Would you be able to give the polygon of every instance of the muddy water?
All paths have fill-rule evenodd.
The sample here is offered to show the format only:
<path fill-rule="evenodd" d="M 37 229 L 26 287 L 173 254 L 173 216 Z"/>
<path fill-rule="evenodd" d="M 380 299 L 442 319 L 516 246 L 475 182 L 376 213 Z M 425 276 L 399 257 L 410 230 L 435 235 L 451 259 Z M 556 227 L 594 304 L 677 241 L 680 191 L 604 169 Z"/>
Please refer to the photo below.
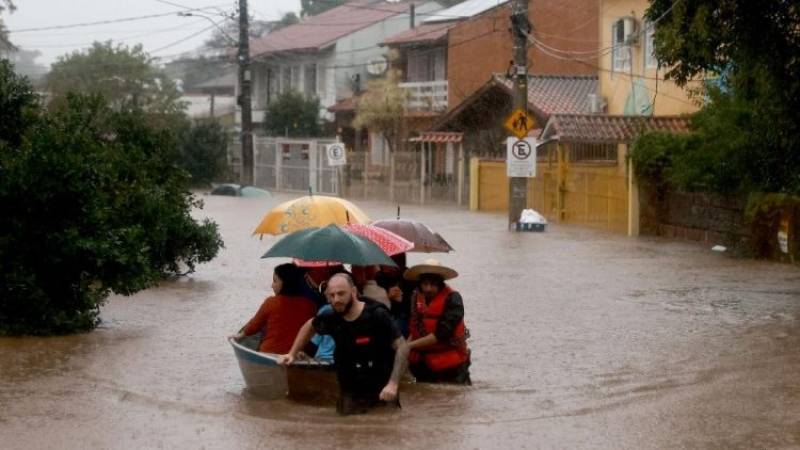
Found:
<path fill-rule="evenodd" d="M 649 239 L 633 239 L 557 224 L 541 235 L 505 233 L 505 216 L 464 212 L 450 207 L 404 207 L 404 216 L 423 219 L 443 234 L 458 251 L 440 259 L 461 271 L 453 286 L 463 292 L 473 351 L 472 388 L 415 385 L 403 391 L 403 410 L 339 419 L 331 408 L 280 400 L 266 401 L 247 394 L 226 337 L 254 313 L 269 288 L 268 274 L 278 262 L 258 259 L 275 239 L 259 240 L 248 235 L 264 211 L 284 197 L 269 200 L 208 197 L 204 212 L 220 224 L 227 246 L 218 259 L 201 267 L 194 276 L 128 297 L 113 297 L 102 310 L 103 325 L 93 333 L 71 337 L 0 339 L 0 448 L 35 448 L 417 448 L 423 446 L 438 448 L 800 448 L 800 270 L 783 265 L 731 259 L 694 245 Z M 394 209 L 390 204 L 360 202 L 371 218 L 391 217 Z M 428 255 L 413 254 L 411 264 Z"/>

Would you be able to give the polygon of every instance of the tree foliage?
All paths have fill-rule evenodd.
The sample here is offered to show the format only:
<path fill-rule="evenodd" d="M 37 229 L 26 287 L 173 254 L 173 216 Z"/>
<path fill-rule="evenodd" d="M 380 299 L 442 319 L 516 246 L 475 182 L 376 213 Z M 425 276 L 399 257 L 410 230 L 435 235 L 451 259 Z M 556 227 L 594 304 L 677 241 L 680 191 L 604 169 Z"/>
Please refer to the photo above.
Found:
<path fill-rule="evenodd" d="M 666 68 L 666 77 L 682 85 L 701 77 L 709 79 L 707 104 L 692 120 L 693 131 L 696 137 L 683 154 L 671 156 L 675 176 L 682 173 L 684 185 L 705 185 L 713 191 L 746 193 L 758 191 L 800 193 L 800 141 L 796 137 L 800 132 L 800 65 L 797 60 L 800 53 L 800 11 L 795 2 L 770 1 L 766 2 L 710 0 L 653 0 L 647 14 L 651 21 L 663 17 L 656 28 L 655 39 L 656 56 Z"/>
<path fill-rule="evenodd" d="M 0 127 L 0 202 L 7 212 L 0 216 L 0 334 L 49 334 L 90 330 L 97 324 L 99 308 L 111 292 L 128 295 L 153 285 L 166 277 L 193 270 L 196 264 L 212 259 L 222 244 L 216 225 L 208 220 L 198 224 L 190 215 L 192 209 L 202 205 L 187 191 L 189 176 L 176 165 L 178 138 L 171 127 L 152 127 L 152 116 L 140 110 L 113 111 L 101 97 L 68 95 L 59 105 L 47 111 L 40 110 L 28 84 L 10 73 L 9 64 L 0 65 L 0 92 L 9 93 L 14 100 L 3 105 L 3 125 L 11 117 L 16 128 Z"/>
<path fill-rule="evenodd" d="M 357 128 L 366 128 L 373 132 L 382 133 L 391 151 L 398 150 L 405 127 L 405 106 L 407 98 L 407 92 L 399 87 L 400 72 L 395 69 L 389 69 L 384 78 L 370 81 L 364 94 L 359 99 L 353 124 Z"/>
<path fill-rule="evenodd" d="M 129 47 L 109 41 L 103 43 L 95 42 L 90 49 L 82 52 L 77 51 L 67 56 L 61 57 L 53 65 L 47 80 L 48 89 L 53 97 L 52 101 L 56 104 L 65 100 L 68 93 L 92 94 L 99 95 L 106 99 L 114 110 L 141 109 L 149 112 L 165 114 L 174 114 L 181 113 L 185 106 L 179 101 L 181 95 L 173 81 L 161 70 L 156 67 L 140 45 Z"/>
<path fill-rule="evenodd" d="M 227 169 L 227 148 L 229 140 L 227 131 L 218 121 L 211 119 L 205 119 L 193 123 L 184 130 L 182 139 L 180 165 L 191 175 L 191 182 L 193 186 L 206 186 L 222 177 Z"/>
<path fill-rule="evenodd" d="M 333 8 L 347 3 L 350 0 L 301 0 L 301 17 L 314 16 Z"/>
<path fill-rule="evenodd" d="M 8 38 L 7 31 L 3 22 L 0 17 L 0 50 L 9 50 L 15 48 Z M 14 3 L 10 0 L 0 0 L 0 15 L 7 10 L 13 12 L 15 8 Z"/>
<path fill-rule="evenodd" d="M 265 130 L 268 135 L 276 136 L 301 137 L 312 137 L 321 135 L 321 129 L 319 116 L 320 104 L 318 98 L 308 98 L 301 93 L 294 91 L 287 91 L 282 93 L 266 107 Z"/>

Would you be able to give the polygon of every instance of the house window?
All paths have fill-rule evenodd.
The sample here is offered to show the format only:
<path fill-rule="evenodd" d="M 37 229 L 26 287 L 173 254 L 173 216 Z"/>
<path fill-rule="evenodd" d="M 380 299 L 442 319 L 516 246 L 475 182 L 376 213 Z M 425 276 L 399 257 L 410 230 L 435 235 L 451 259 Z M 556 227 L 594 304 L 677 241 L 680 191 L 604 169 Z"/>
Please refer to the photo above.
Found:
<path fill-rule="evenodd" d="M 308 97 L 317 96 L 317 69 L 316 64 L 310 64 L 305 66 L 304 75 L 304 92 Z"/>
<path fill-rule="evenodd" d="M 268 68 L 266 76 L 267 78 L 267 91 L 266 100 L 267 104 L 271 103 L 276 97 L 279 92 L 279 80 L 277 75 L 277 71 L 273 68 Z"/>
<path fill-rule="evenodd" d="M 612 62 L 611 66 L 612 70 L 618 72 L 631 70 L 631 47 L 625 43 L 626 41 L 624 21 L 625 20 L 621 19 L 614 22 L 612 26 L 612 41 L 611 39 L 612 49 L 611 56 Z"/>
<path fill-rule="evenodd" d="M 655 68 L 658 66 L 658 62 L 654 52 L 654 39 L 655 25 L 650 22 L 645 22 L 644 44 L 645 66 L 647 68 Z"/>
<path fill-rule="evenodd" d="M 370 135 L 370 165 L 381 166 L 389 165 L 389 152 L 388 145 L 382 133 L 376 133 L 372 132 Z"/>
<path fill-rule="evenodd" d="M 593 143 L 574 143 L 570 145 L 569 154 L 569 162 L 617 162 L 617 144 Z"/>
<path fill-rule="evenodd" d="M 290 85 L 292 90 L 300 92 L 301 88 L 301 66 L 291 66 L 291 83 Z"/>
<path fill-rule="evenodd" d="M 291 67 L 286 66 L 282 67 L 281 88 L 281 92 L 287 92 L 291 90 Z"/>

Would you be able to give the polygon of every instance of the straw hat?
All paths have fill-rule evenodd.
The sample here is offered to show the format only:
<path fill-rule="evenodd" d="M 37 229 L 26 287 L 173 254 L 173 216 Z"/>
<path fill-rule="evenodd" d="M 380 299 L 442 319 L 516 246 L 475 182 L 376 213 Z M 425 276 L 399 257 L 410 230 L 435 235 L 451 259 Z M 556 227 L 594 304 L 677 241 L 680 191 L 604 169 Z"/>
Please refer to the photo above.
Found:
<path fill-rule="evenodd" d="M 444 280 L 448 280 L 457 277 L 458 273 L 455 270 L 445 266 L 439 261 L 435 259 L 427 259 L 421 264 L 416 265 L 408 269 L 404 274 L 404 279 L 411 281 L 418 281 L 421 275 L 428 274 L 440 275 Z"/>

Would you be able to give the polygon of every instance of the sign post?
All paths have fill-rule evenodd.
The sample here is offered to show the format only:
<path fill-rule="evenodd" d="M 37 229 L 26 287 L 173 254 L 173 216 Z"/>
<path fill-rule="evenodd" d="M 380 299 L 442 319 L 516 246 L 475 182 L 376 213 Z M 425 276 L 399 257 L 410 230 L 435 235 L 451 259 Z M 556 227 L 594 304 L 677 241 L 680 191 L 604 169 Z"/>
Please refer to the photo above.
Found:
<path fill-rule="evenodd" d="M 343 183 L 341 171 L 342 171 L 342 167 L 346 165 L 346 151 L 344 143 L 340 142 L 334 143 L 326 146 L 326 152 L 328 160 L 328 165 L 333 168 L 334 168 L 336 176 L 336 191 L 339 196 L 341 196 Z"/>

